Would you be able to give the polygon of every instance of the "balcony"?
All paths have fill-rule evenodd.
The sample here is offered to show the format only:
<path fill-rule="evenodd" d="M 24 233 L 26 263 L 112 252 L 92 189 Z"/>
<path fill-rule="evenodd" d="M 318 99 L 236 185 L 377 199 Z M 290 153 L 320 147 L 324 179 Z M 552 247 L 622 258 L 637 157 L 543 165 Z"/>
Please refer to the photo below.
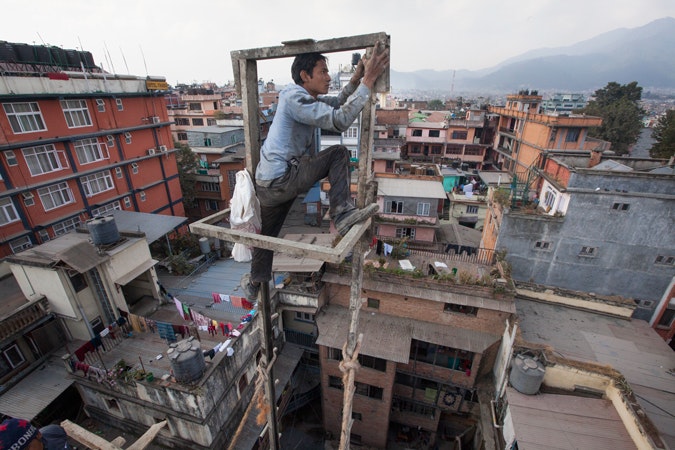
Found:
<path fill-rule="evenodd" d="M 8 315 L 2 318 L 2 325 L 0 328 L 0 341 L 4 341 L 32 324 L 37 322 L 49 314 L 49 302 L 44 296 L 38 300 L 24 305 L 18 308 Z"/>

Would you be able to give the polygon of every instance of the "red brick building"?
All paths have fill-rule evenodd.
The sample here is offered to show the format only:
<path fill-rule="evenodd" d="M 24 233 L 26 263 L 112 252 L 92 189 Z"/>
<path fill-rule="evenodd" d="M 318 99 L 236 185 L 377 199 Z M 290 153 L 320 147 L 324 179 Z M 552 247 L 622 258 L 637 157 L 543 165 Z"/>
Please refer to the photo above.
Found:
<path fill-rule="evenodd" d="M 182 216 L 184 212 L 165 99 L 162 91 L 168 87 L 164 79 L 106 74 L 93 65 L 62 62 L 54 49 L 35 45 L 32 52 L 8 51 L 24 45 L 4 42 L 0 60 L 3 72 L 3 81 L 0 90 L 0 257 L 15 253 L 74 229 L 86 220 L 114 209 Z M 80 56 L 85 63 L 92 58 L 88 52 L 67 51 Z"/>

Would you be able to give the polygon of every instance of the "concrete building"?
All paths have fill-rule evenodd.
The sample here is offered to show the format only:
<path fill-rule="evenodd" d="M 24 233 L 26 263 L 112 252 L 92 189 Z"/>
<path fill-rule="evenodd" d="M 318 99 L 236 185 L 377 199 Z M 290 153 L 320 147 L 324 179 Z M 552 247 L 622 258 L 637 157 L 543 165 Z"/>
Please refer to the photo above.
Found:
<path fill-rule="evenodd" d="M 89 218 L 115 210 L 138 211 L 183 216 L 182 198 L 163 91 L 168 87 L 163 78 L 124 76 L 104 73 L 96 67 L 86 67 L 84 72 L 71 67 L 62 67 L 42 61 L 16 62 L 17 57 L 3 53 L 0 63 L 3 67 L 3 82 L 0 88 L 0 153 L 0 257 L 19 252 L 72 230 Z M 32 52 L 52 51 L 44 46 L 30 46 Z"/>
<path fill-rule="evenodd" d="M 542 101 L 542 112 L 546 113 L 569 114 L 577 110 L 583 109 L 587 104 L 586 98 L 583 94 L 577 93 L 555 93 L 549 98 Z"/>
<path fill-rule="evenodd" d="M 184 86 L 167 95 L 167 100 L 168 118 L 172 121 L 171 130 L 174 142 L 187 143 L 188 138 L 187 131 L 216 125 L 216 117 L 213 117 L 217 111 L 222 111 L 222 95 L 211 89 Z"/>
<path fill-rule="evenodd" d="M 650 322 L 650 324 L 663 339 L 669 344 L 671 348 L 675 349 L 675 325 L 675 276 L 665 291 L 662 298 L 656 306 L 655 311 Z"/>
<path fill-rule="evenodd" d="M 538 206 L 515 204 L 508 198 L 491 202 L 483 237 L 483 246 L 506 251 L 514 279 L 570 289 L 577 289 L 604 295 L 616 295 L 634 299 L 638 306 L 634 316 L 649 321 L 672 280 L 675 248 L 675 235 L 663 231 L 671 229 L 675 210 L 675 175 L 671 166 L 664 166 L 664 160 L 625 158 L 582 153 L 559 152 L 548 154 L 539 173 L 543 180 L 537 193 Z"/>

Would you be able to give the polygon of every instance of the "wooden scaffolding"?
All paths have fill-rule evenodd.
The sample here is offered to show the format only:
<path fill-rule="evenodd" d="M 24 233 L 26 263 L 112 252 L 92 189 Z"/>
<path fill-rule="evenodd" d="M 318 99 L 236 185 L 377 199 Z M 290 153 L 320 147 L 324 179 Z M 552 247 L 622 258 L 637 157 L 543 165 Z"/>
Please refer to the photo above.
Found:
<path fill-rule="evenodd" d="M 340 449 L 348 449 L 352 421 L 351 417 L 355 372 L 359 368 L 357 358 L 361 337 L 356 334 L 360 309 L 362 302 L 361 293 L 363 260 L 368 244 L 364 236 L 371 224 L 371 218 L 355 226 L 332 248 L 308 244 L 221 227 L 214 224 L 229 216 L 230 210 L 226 209 L 194 223 L 189 227 L 193 234 L 270 250 L 294 256 L 311 258 L 338 264 L 352 251 L 352 279 L 350 295 L 351 321 L 347 340 L 343 348 L 343 360 L 340 367 L 343 372 L 344 393 Z M 312 39 L 284 42 L 280 46 L 234 51 L 230 53 L 238 92 L 242 99 L 246 153 L 246 167 L 253 179 L 260 156 L 261 141 L 258 110 L 259 104 L 257 61 L 271 59 L 286 58 L 309 52 L 332 53 L 358 50 L 369 51 L 378 41 L 389 49 L 391 39 L 385 32 L 317 41 Z M 264 392 L 267 404 L 267 419 L 270 448 L 276 450 L 280 448 L 275 401 L 275 388 L 271 373 L 277 349 L 273 347 L 272 315 L 268 284 L 263 282 L 258 307 L 261 318 L 263 355 L 260 362 L 259 372 L 263 378 Z M 375 93 L 389 92 L 389 69 L 387 68 L 377 81 L 370 98 L 362 112 L 359 151 L 357 207 L 361 208 L 375 200 L 375 184 L 371 173 L 372 159 L 373 132 L 375 117 Z"/>

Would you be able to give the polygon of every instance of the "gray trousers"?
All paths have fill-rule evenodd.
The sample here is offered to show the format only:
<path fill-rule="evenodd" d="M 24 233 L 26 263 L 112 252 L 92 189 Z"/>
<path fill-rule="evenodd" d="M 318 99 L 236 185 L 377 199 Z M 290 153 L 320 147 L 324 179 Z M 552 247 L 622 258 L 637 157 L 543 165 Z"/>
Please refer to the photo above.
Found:
<path fill-rule="evenodd" d="M 256 185 L 256 192 L 261 208 L 261 235 L 277 237 L 291 208 L 293 203 L 299 194 L 306 192 L 318 181 L 327 177 L 330 183 L 329 197 L 330 201 L 330 216 L 334 219 L 341 214 L 354 208 L 350 192 L 350 177 L 349 170 L 350 154 L 347 148 L 341 145 L 335 145 L 310 156 L 304 156 L 300 159 L 288 163 L 288 169 L 284 175 L 276 179 L 268 186 Z M 273 260 L 273 251 L 264 249 L 254 248 L 251 266 L 251 280 L 255 282 L 266 282 L 270 280 Z"/>

